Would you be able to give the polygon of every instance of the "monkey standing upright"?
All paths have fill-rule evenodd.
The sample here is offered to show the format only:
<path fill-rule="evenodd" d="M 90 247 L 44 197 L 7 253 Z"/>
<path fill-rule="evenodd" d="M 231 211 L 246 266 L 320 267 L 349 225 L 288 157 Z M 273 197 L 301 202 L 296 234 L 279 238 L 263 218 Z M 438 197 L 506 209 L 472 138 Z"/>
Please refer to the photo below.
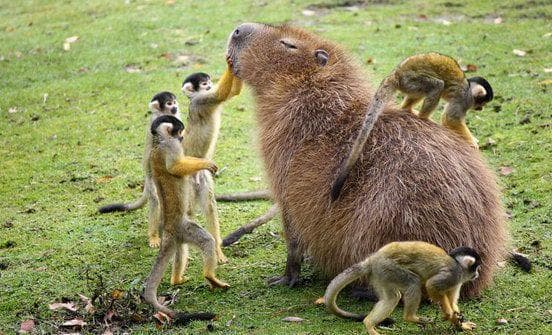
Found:
<path fill-rule="evenodd" d="M 187 156 L 184 156 L 182 145 L 184 124 L 174 116 L 164 115 L 154 120 L 151 126 L 152 144 L 149 158 L 153 181 L 157 190 L 158 195 L 162 234 L 159 254 L 146 283 L 144 296 L 145 300 L 159 310 L 174 318 L 175 313 L 167 307 L 160 304 L 157 299 L 157 289 L 169 260 L 174 256 L 174 261 L 170 283 L 177 284 L 184 281 L 183 274 L 187 261 L 183 252 L 183 245 L 190 243 L 196 246 L 201 250 L 203 257 L 203 274 L 211 287 L 226 288 L 230 286 L 216 278 L 215 271 L 217 264 L 216 246 L 214 238 L 205 230 L 187 218 L 186 213 L 187 202 L 186 195 L 190 194 L 188 176 L 201 170 L 216 171 L 216 166 L 209 160 Z"/>
<path fill-rule="evenodd" d="M 216 89 L 211 90 L 212 85 L 210 77 L 207 73 L 195 73 L 185 78 L 182 85 L 182 91 L 190 99 L 189 112 L 187 119 L 187 126 L 184 131 L 183 149 L 186 155 L 208 159 L 212 159 L 221 124 L 221 103 L 240 93 L 242 86 L 241 81 L 234 76 L 228 68 L 220 80 Z M 207 229 L 215 239 L 218 261 L 222 263 L 228 262 L 221 248 L 220 227 L 216 200 L 214 193 L 214 181 L 212 175 L 206 171 L 199 171 L 188 178 L 190 184 L 189 192 L 186 196 L 187 202 L 187 214 L 192 217 L 196 204 L 200 205 L 202 211 L 206 218 Z M 187 257 L 187 246 L 184 245 L 182 253 Z"/>
<path fill-rule="evenodd" d="M 332 280 L 327 289 L 324 297 L 324 301 L 328 309 L 333 313 L 342 317 L 357 319 L 363 321 L 370 335 L 378 335 L 375 327 L 392 313 L 402 296 L 404 301 L 404 319 L 409 322 L 422 323 L 429 321 L 418 316 L 417 312 L 422 296 L 422 288 L 425 288 L 430 298 L 435 302 L 440 304 L 445 319 L 464 330 L 470 330 L 476 327 L 474 323 L 463 321 L 458 306 L 458 300 L 462 284 L 477 278 L 481 261 L 479 254 L 470 247 L 459 247 L 447 253 L 442 249 L 432 244 L 418 241 L 390 242 L 363 261 L 348 268 Z M 379 299 L 370 313 L 366 317 L 341 310 L 336 304 L 336 300 L 339 293 L 343 288 L 361 277 L 369 278 L 370 282 L 376 291 Z"/>
<path fill-rule="evenodd" d="M 158 232 L 159 222 L 159 207 L 154 183 L 151 178 L 151 169 L 149 159 L 152 143 L 150 130 L 151 122 L 158 117 L 164 115 L 172 115 L 180 120 L 180 114 L 177 100 L 175 94 L 165 91 L 156 94 L 151 100 L 149 104 L 149 108 L 152 113 L 151 119 L 146 131 L 146 137 L 145 150 L 143 158 L 143 167 L 145 175 L 143 192 L 140 198 L 132 203 L 124 204 L 118 203 L 106 205 L 99 208 L 99 213 L 106 213 L 118 211 L 130 211 L 143 207 L 147 201 L 149 203 L 148 222 L 148 238 L 150 247 L 158 247 L 160 240 Z"/>
<path fill-rule="evenodd" d="M 363 125 L 345 162 L 332 186 L 331 192 L 332 200 L 336 200 L 349 173 L 355 164 L 377 119 L 391 98 L 393 93 L 398 90 L 406 95 L 401 108 L 412 111 L 413 106 L 424 98 L 422 107 L 418 114 L 419 118 L 428 119 L 442 98 L 447 101 L 442 118 L 442 125 L 450 129 L 459 135 L 477 149 L 477 141 L 466 126 L 465 120 L 467 109 L 481 110 L 484 105 L 493 99 L 493 90 L 489 83 L 482 77 L 467 78 L 456 61 L 450 57 L 436 53 L 429 53 L 415 55 L 407 58 L 398 65 L 389 76 L 385 78 L 379 87 L 366 113 Z"/>

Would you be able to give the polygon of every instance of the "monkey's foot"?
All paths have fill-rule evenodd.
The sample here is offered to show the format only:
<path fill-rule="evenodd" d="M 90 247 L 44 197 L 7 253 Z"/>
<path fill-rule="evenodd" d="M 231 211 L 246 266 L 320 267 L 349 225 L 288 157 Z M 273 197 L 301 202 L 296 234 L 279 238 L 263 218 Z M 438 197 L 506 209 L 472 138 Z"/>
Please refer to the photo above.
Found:
<path fill-rule="evenodd" d="M 184 283 L 188 281 L 189 279 L 188 277 L 184 276 L 171 276 L 171 282 L 170 280 L 171 285 L 179 285 Z"/>
<path fill-rule="evenodd" d="M 369 335 L 379 335 L 381 334 L 377 332 L 375 327 L 371 324 L 369 324 L 366 322 L 364 322 L 366 328 Z"/>
<path fill-rule="evenodd" d="M 282 285 L 286 285 L 291 288 L 292 287 L 296 286 L 299 281 L 299 275 L 297 274 L 289 274 L 291 275 L 286 274 L 286 275 L 270 278 L 267 282 L 269 286 Z"/>
<path fill-rule="evenodd" d="M 406 316 L 405 319 L 406 321 L 418 324 L 423 324 L 432 323 L 434 320 L 432 318 L 422 317 L 414 315 L 415 316 Z"/>
<path fill-rule="evenodd" d="M 314 301 L 315 306 L 316 305 L 321 305 L 325 304 L 325 300 L 324 297 L 321 297 L 319 298 Z"/>
<path fill-rule="evenodd" d="M 149 237 L 149 246 L 152 248 L 159 248 L 161 240 L 159 237 L 160 236 L 153 236 Z"/>
<path fill-rule="evenodd" d="M 222 250 L 219 249 L 216 253 L 217 255 L 218 264 L 223 264 L 228 263 L 228 259 L 227 258 L 222 251 Z"/>
<path fill-rule="evenodd" d="M 230 285 L 226 283 L 221 281 L 215 277 L 213 276 L 205 276 L 205 278 L 208 282 L 211 288 L 212 289 L 216 288 L 227 289 L 231 286 Z"/>
<path fill-rule="evenodd" d="M 463 322 L 460 324 L 460 328 L 463 330 L 472 330 L 476 328 L 476 324 L 472 322 Z"/>

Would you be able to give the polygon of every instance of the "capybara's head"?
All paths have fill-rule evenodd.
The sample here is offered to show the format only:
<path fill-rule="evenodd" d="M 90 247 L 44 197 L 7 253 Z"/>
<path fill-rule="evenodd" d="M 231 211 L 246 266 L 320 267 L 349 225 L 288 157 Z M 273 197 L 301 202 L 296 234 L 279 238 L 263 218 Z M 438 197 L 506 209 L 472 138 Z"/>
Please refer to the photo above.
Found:
<path fill-rule="evenodd" d="M 229 36 L 227 56 L 231 62 L 234 74 L 253 87 L 253 89 L 261 86 L 265 87 L 275 80 L 285 80 L 287 84 L 292 86 L 296 83 L 300 84 L 322 72 L 327 72 L 327 69 L 338 63 L 343 56 L 343 52 L 335 45 L 317 36 L 297 28 L 286 26 L 275 26 L 257 23 L 242 23 Z"/>

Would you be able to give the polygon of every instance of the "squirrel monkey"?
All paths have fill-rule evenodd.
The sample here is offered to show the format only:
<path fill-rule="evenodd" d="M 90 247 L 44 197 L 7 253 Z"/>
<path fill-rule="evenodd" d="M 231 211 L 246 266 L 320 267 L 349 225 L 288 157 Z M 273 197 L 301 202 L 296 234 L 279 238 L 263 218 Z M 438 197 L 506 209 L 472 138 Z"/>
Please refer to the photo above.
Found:
<path fill-rule="evenodd" d="M 395 91 L 399 90 L 406 95 L 401 107 L 412 112 L 414 105 L 423 99 L 422 107 L 418 114 L 419 118 L 428 119 L 442 98 L 447 101 L 442 118 L 442 125 L 457 133 L 473 147 L 478 148 L 477 141 L 466 126 L 465 119 L 467 111 L 471 108 L 475 110 L 481 110 L 485 104 L 493 99 L 493 90 L 489 83 L 482 77 L 467 78 L 456 61 L 452 58 L 438 53 L 428 53 L 415 55 L 407 58 L 399 64 L 391 74 L 383 80 L 369 106 L 361 129 L 346 161 L 332 186 L 331 194 L 334 201 L 338 198 L 342 187 L 350 171 L 355 164 L 370 133 L 374 124 Z"/>
<path fill-rule="evenodd" d="M 217 169 L 215 164 L 206 159 L 184 156 L 182 145 L 184 124 L 174 116 L 164 115 L 154 120 L 151 126 L 152 142 L 152 148 L 149 157 L 153 181 L 157 190 L 159 204 L 161 224 L 160 229 L 162 229 L 160 250 L 146 283 L 144 295 L 145 300 L 155 308 L 172 317 L 176 316 L 173 311 L 159 303 L 157 299 L 157 289 L 169 260 L 174 256 L 171 280 L 171 284 L 178 284 L 185 281 L 183 274 L 187 264 L 187 250 L 184 245 L 190 243 L 198 247 L 203 255 L 203 274 L 211 287 L 226 288 L 230 286 L 216 278 L 215 271 L 217 264 L 216 246 L 214 238 L 206 231 L 195 223 L 189 220 L 186 215 L 186 195 L 189 194 L 187 177 L 201 170 L 207 170 L 214 173 Z"/>
<path fill-rule="evenodd" d="M 242 87 L 242 81 L 236 78 L 228 67 L 215 89 L 211 91 L 212 83 L 209 75 L 201 72 L 192 74 L 185 78 L 182 85 L 182 91 L 190 99 L 189 112 L 187 119 L 187 126 L 184 131 L 183 149 L 186 155 L 209 159 L 213 157 L 221 123 L 221 103 L 239 94 Z M 197 203 L 199 205 L 206 219 L 207 229 L 215 239 L 217 256 L 220 263 L 226 263 L 227 259 L 224 254 L 221 247 L 222 241 L 221 237 L 216 198 L 215 199 L 213 175 L 206 171 L 199 171 L 188 178 L 191 184 L 190 192 L 187 196 L 188 204 L 187 213 L 191 218 Z"/>
<path fill-rule="evenodd" d="M 471 322 L 464 322 L 457 304 L 462 284 L 477 278 L 481 260 L 479 254 L 474 250 L 468 247 L 459 247 L 447 253 L 442 249 L 432 244 L 419 241 L 391 242 L 384 246 L 363 261 L 352 266 L 344 271 L 333 279 L 328 286 L 323 299 L 327 307 L 332 313 L 342 317 L 362 320 L 370 335 L 378 335 L 375 327 L 392 313 L 402 296 L 404 301 L 404 320 L 420 324 L 429 321 L 416 315 L 422 296 L 422 288 L 425 288 L 431 300 L 439 303 L 445 318 L 461 329 L 466 330 L 472 330 L 476 325 Z M 363 276 L 369 277 L 371 283 L 377 293 L 379 300 L 367 316 L 355 314 L 342 310 L 336 305 L 336 300 L 339 293 L 344 287 Z"/>
<path fill-rule="evenodd" d="M 143 168 L 145 173 L 144 184 L 144 188 L 141 197 L 134 202 L 125 204 L 117 203 L 106 205 L 99 208 L 99 213 L 108 213 L 118 211 L 131 211 L 143 207 L 148 202 L 149 204 L 148 223 L 148 237 L 150 247 L 158 247 L 160 240 L 158 233 L 159 221 L 159 214 L 157 197 L 155 187 L 151 177 L 151 168 L 149 164 L 149 160 L 152 144 L 150 129 L 148 125 L 146 133 L 146 138 L 145 151 L 143 161 Z M 151 100 L 149 104 L 149 108 L 152 113 L 150 124 L 156 118 L 163 115 L 172 115 L 180 120 L 180 114 L 177 100 L 175 94 L 165 91 L 156 94 Z"/>

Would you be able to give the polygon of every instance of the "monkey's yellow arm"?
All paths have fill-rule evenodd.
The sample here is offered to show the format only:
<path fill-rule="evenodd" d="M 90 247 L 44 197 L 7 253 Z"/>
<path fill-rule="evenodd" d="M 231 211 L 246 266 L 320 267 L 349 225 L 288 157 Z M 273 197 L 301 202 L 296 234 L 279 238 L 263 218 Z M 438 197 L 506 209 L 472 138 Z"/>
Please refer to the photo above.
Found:
<path fill-rule="evenodd" d="M 230 98 L 232 93 L 238 90 L 236 94 L 238 94 L 241 89 L 241 81 L 235 77 L 231 70 L 230 66 L 228 66 L 225 71 L 223 75 L 219 81 L 215 94 L 215 99 L 220 102 L 225 101 Z M 240 83 L 236 83 L 239 87 L 234 88 L 234 83 L 237 79 Z"/>
<path fill-rule="evenodd" d="M 181 177 L 192 174 L 201 170 L 207 169 L 214 173 L 217 169 L 216 165 L 209 160 L 188 156 L 184 156 L 166 168 L 168 172 L 173 175 Z"/>

